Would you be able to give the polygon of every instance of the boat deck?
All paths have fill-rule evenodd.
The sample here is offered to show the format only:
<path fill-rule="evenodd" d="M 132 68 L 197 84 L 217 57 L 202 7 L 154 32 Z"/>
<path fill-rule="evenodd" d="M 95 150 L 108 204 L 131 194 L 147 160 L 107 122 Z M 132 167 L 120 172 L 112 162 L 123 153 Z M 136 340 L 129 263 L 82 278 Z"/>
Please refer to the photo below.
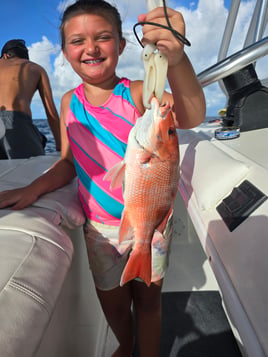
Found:
<path fill-rule="evenodd" d="M 184 203 L 179 193 L 178 194 L 174 210 L 174 234 L 171 246 L 170 264 L 164 280 L 162 296 L 162 307 L 163 313 L 161 347 L 160 357 L 193 357 L 197 356 L 240 357 L 241 354 L 224 311 L 218 285 L 202 247 L 187 213 Z M 102 357 L 111 357 L 111 352 L 115 350 L 118 344 L 110 329 L 108 327 L 104 353 Z M 133 357 L 139 357 L 137 345 Z"/>
<path fill-rule="evenodd" d="M 267 288 L 264 282 L 268 273 L 266 261 L 267 243 L 267 213 L 268 201 L 253 212 L 248 219 L 231 233 L 216 210 L 218 203 L 245 179 L 249 180 L 267 195 L 268 191 L 266 154 L 268 149 L 268 143 L 265 137 L 267 130 L 242 133 L 239 139 L 226 142 L 218 142 L 212 137 L 216 126 L 205 124 L 194 130 L 180 133 L 182 178 L 174 210 L 175 224 L 169 266 L 163 285 L 163 331 L 161 345 L 161 357 L 178 356 L 196 356 L 196 349 L 200 350 L 205 345 L 208 349 L 199 357 L 214 356 L 239 356 L 239 352 L 230 328 L 233 331 L 244 356 L 264 357 L 267 346 L 266 331 L 267 323 L 266 304 Z M 117 343 L 104 318 L 97 299 L 91 274 L 89 269 L 83 237 L 81 222 L 76 223 L 72 229 L 62 225 L 62 216 L 68 223 L 78 209 L 66 202 L 73 197 L 60 190 L 41 198 L 31 210 L 44 213 L 52 223 L 60 226 L 69 237 L 68 244 L 73 244 L 73 258 L 58 298 L 50 314 L 48 327 L 43 326 L 44 332 L 35 357 L 109 357 L 116 348 Z M 1 189 L 13 188 L 28 182 L 45 170 L 57 159 L 55 156 L 25 160 L 2 161 L 1 166 Z M 18 215 L 2 209 L 2 225 Z M 3 231 L 1 237 L 5 245 L 11 242 Z M 30 219 L 29 209 L 20 213 Z M 25 224 L 25 219 L 15 223 Z M 215 346 L 219 349 L 215 355 Z M 139 354 L 135 350 L 135 357 Z"/>

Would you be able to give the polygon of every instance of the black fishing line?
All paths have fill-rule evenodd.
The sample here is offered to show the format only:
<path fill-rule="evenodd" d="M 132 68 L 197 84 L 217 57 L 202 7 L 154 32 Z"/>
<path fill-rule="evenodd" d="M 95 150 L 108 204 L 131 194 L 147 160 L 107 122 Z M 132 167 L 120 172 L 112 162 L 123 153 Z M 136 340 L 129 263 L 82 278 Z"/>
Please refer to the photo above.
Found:
<path fill-rule="evenodd" d="M 144 47 L 142 43 L 137 34 L 136 29 L 137 26 L 145 25 L 146 24 L 155 26 L 160 27 L 164 29 L 169 30 L 175 37 L 177 39 L 183 43 L 184 45 L 191 46 L 191 44 L 189 40 L 173 28 L 168 18 L 167 10 L 166 6 L 166 2 L 167 1 L 163 0 L 163 5 L 165 17 L 167 22 L 167 26 L 151 22 L 143 21 L 145 22 L 140 22 L 136 23 L 133 27 L 133 31 L 135 36 L 141 47 Z"/>

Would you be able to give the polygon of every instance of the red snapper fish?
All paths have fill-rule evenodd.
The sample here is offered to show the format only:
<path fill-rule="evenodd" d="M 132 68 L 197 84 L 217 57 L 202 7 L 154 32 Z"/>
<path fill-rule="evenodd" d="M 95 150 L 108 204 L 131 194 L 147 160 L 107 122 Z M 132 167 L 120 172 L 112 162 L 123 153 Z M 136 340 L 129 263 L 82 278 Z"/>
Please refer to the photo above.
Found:
<path fill-rule="evenodd" d="M 119 233 L 119 242 L 132 239 L 133 243 L 131 252 L 121 278 L 120 286 L 139 276 L 149 287 L 151 282 L 151 243 L 155 230 L 163 232 L 168 217 L 171 212 L 178 188 L 179 172 L 179 154 L 178 137 L 169 103 L 160 106 L 157 98 L 153 97 L 151 101 L 151 109 L 147 109 L 142 117 L 138 118 L 137 122 L 130 132 L 124 160 L 109 170 L 104 179 L 111 180 L 111 188 L 116 188 L 123 184 L 124 209 L 122 215 Z"/>

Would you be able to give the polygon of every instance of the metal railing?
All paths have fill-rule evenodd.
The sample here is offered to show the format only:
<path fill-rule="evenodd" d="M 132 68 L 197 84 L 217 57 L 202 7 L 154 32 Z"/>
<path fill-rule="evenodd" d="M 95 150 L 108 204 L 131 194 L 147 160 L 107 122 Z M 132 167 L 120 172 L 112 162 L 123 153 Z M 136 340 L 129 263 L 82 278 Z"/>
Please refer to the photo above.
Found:
<path fill-rule="evenodd" d="M 254 62 L 267 54 L 268 54 L 268 37 L 265 38 L 241 50 L 221 61 L 202 72 L 197 76 L 202 86 L 204 87 L 226 77 L 231 74 L 241 69 L 249 64 Z"/>
<path fill-rule="evenodd" d="M 203 87 L 209 85 L 226 77 L 231 74 L 256 61 L 267 54 L 268 54 L 268 36 L 262 39 L 268 19 L 268 0 L 257 0 L 245 41 L 243 49 L 227 57 L 226 57 L 229 47 L 238 12 L 240 6 L 241 0 L 233 0 L 231 4 L 219 52 L 218 58 L 219 62 L 198 74 L 198 79 Z M 226 90 L 220 81 L 220 86 L 226 95 Z"/>

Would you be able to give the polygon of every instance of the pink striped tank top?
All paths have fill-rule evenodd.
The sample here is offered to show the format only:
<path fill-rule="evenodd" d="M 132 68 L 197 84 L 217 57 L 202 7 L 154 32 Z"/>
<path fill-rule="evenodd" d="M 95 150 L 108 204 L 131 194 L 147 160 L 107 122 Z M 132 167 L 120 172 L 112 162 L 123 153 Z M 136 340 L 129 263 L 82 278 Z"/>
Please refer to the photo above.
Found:
<path fill-rule="evenodd" d="M 72 97 L 66 123 L 68 136 L 74 159 L 74 163 L 78 178 L 78 185 L 79 194 L 86 216 L 93 221 L 109 225 L 119 225 L 122 211 L 124 206 L 122 192 L 122 188 L 110 190 L 110 181 L 103 181 L 103 177 L 110 168 L 123 159 L 127 145 L 128 136 L 131 129 L 140 115 L 132 99 L 129 86 L 130 82 L 127 78 L 121 78 L 119 82 L 115 87 L 111 96 L 102 106 L 92 106 L 87 100 L 85 96 L 82 84 L 75 89 Z"/>

